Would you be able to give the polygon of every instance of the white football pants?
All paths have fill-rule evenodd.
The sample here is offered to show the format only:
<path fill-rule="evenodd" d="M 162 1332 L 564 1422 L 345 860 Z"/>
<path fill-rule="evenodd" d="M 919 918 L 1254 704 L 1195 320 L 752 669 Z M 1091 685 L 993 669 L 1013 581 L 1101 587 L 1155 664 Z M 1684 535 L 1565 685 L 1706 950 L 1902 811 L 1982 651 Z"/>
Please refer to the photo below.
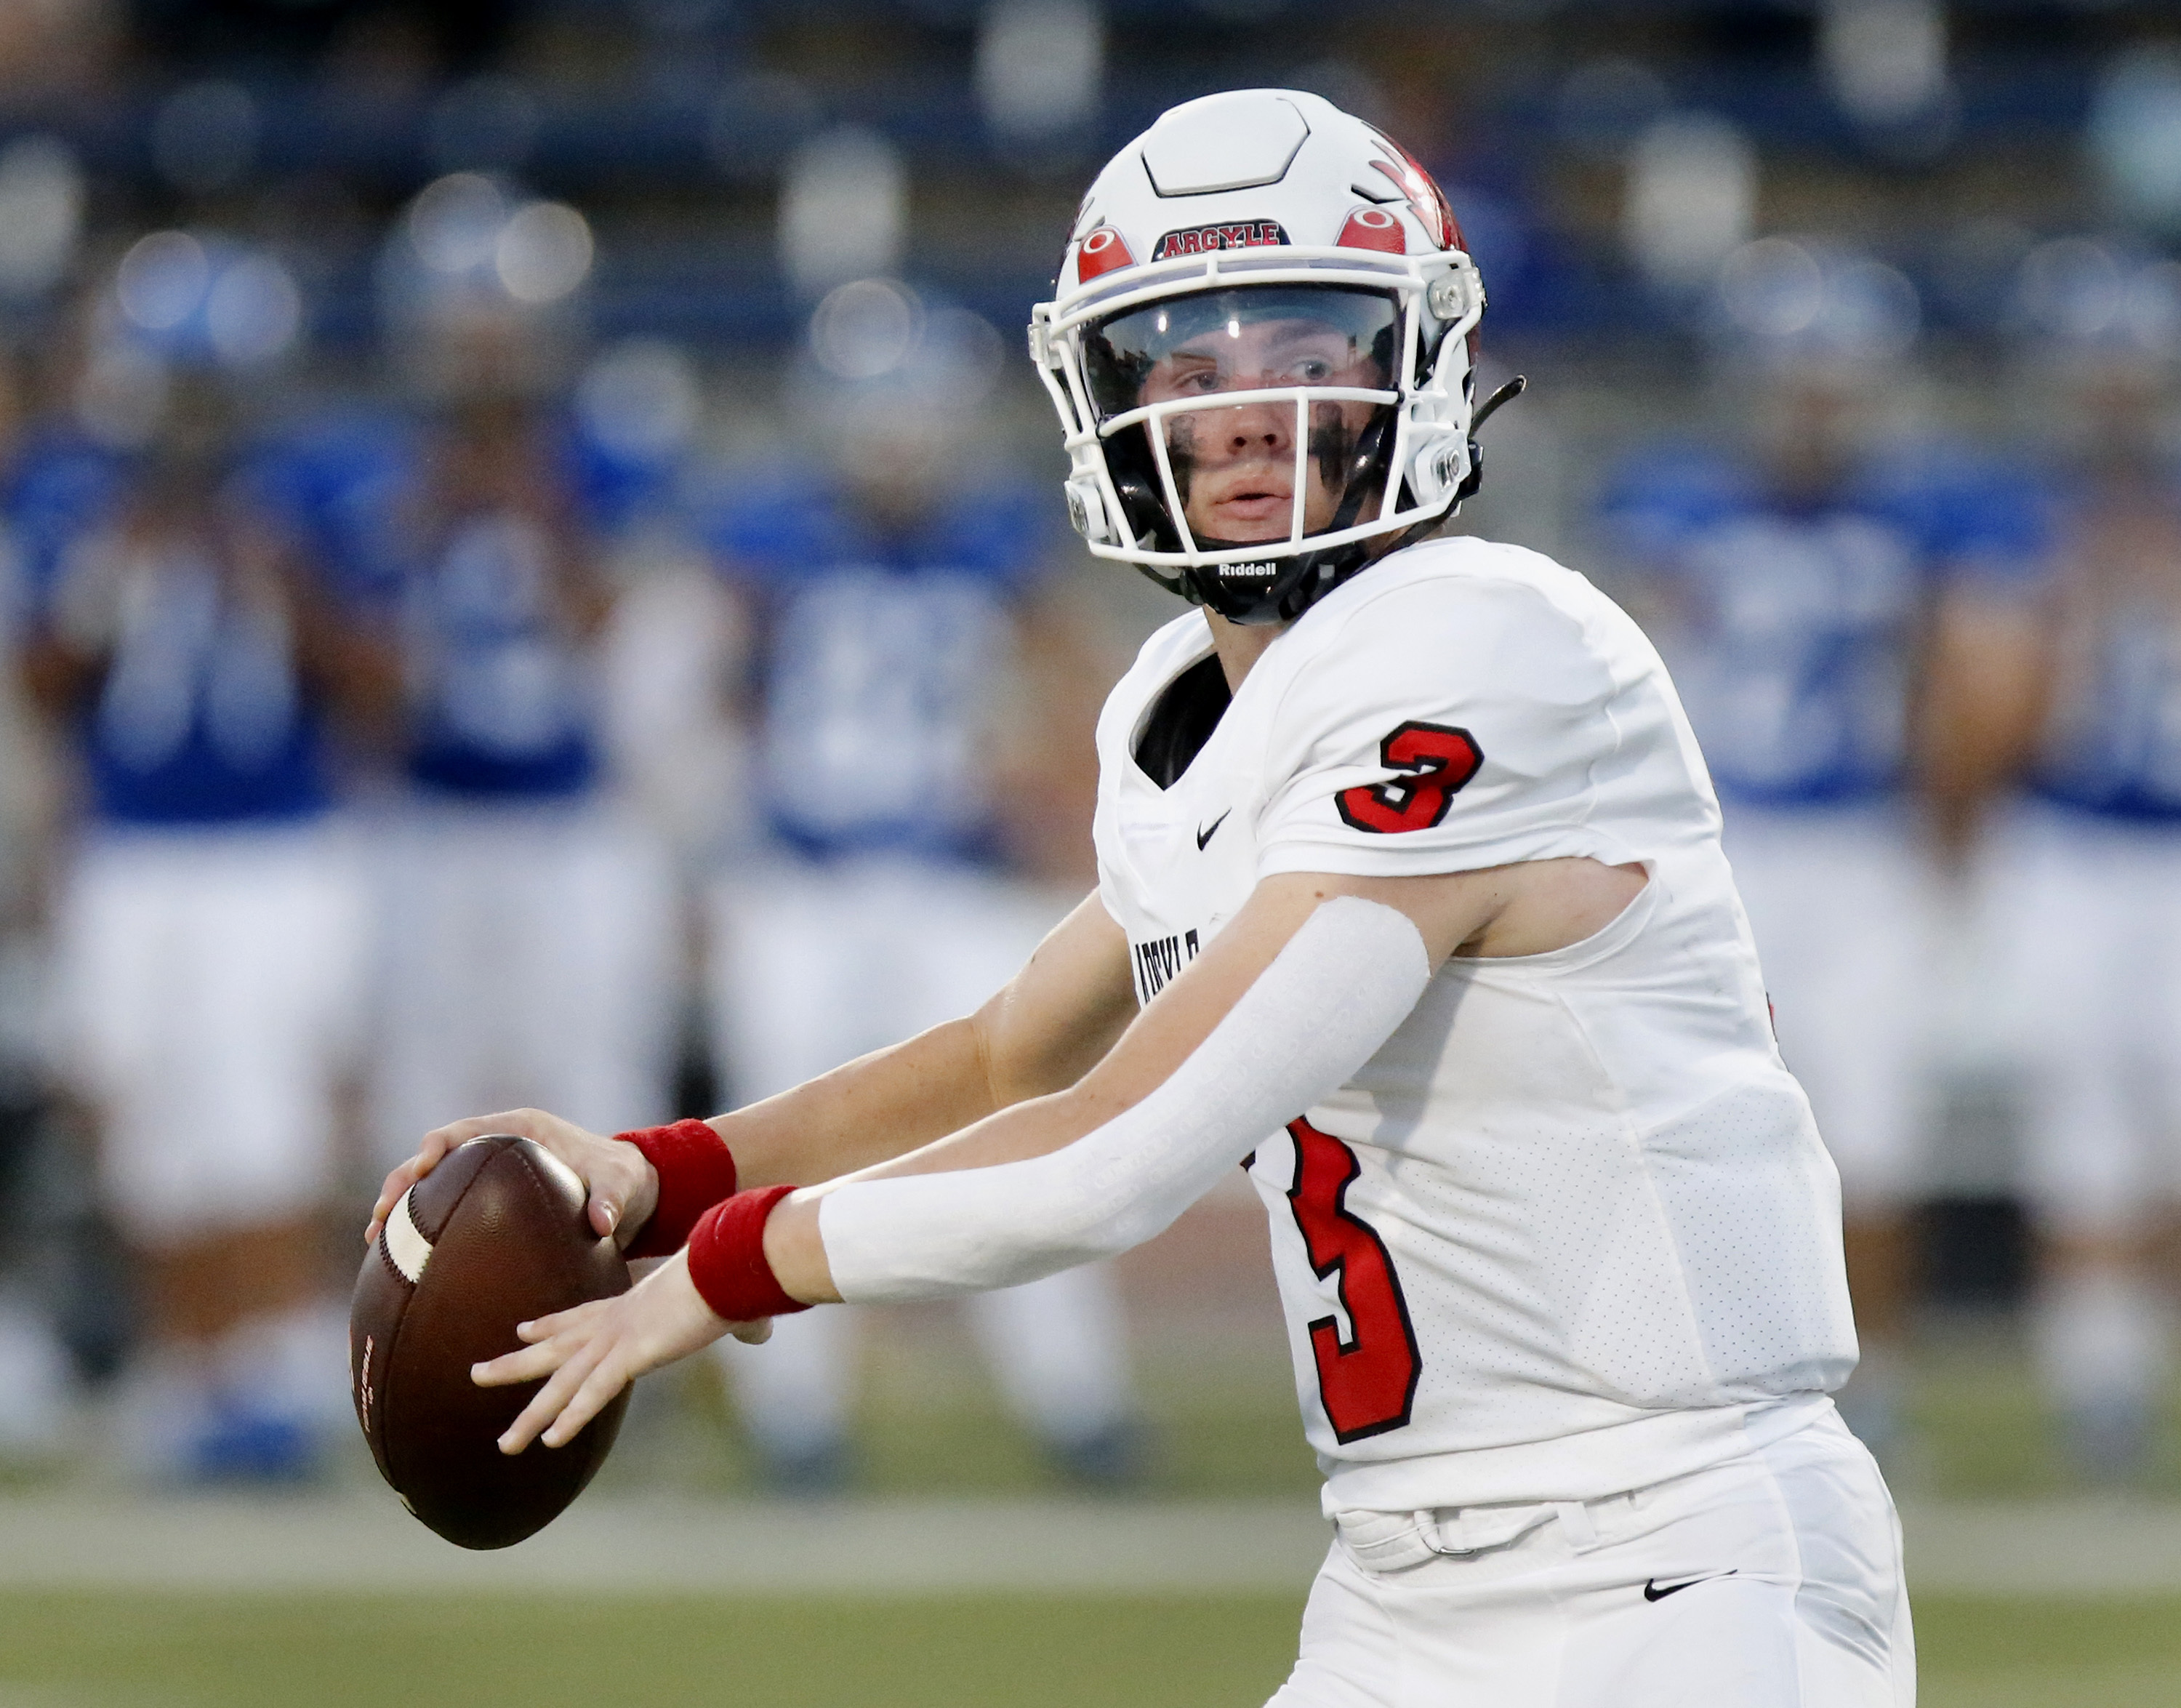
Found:
<path fill-rule="evenodd" d="M 2001 872 L 1992 885 L 2007 923 L 2019 1008 L 2015 1031 L 2034 1078 L 2025 1132 L 2025 1189 L 2041 1219 L 2056 1231 L 2092 1237 L 2131 1235 L 2181 1199 L 2181 826 L 2126 821 L 2032 803 L 2013 815 L 1999 842 Z"/>
<path fill-rule="evenodd" d="M 664 848 L 635 816 L 604 800 L 508 803 L 419 799 L 385 830 L 382 848 L 385 937 L 376 1127 L 389 1163 L 411 1154 L 423 1133 L 450 1119 L 516 1107 L 540 1107 L 599 1132 L 653 1125 L 665 1116 L 679 972 L 673 877 Z"/>
<path fill-rule="evenodd" d="M 814 1078 L 850 1059 L 975 1010 L 1019 970 L 1062 913 L 1048 893 L 993 875 L 898 859 L 870 858 L 826 867 L 787 867 L 737 875 L 715 889 L 710 981 L 716 1048 L 739 1101 L 755 1101 Z M 1134 1408 L 1120 1307 L 1109 1271 L 1096 1264 L 962 1302 L 1006 1401 L 1039 1434 L 1062 1443 L 1085 1440 L 1130 1417 Z M 857 1336 L 872 1310 L 834 1307 L 777 1319 L 771 1340 L 757 1348 L 721 1340 L 718 1351 L 752 1435 L 768 1453 L 792 1457 L 837 1444 L 848 1431 Z"/>
<path fill-rule="evenodd" d="M 1580 1503 L 1413 1514 L 1347 1514 L 1305 1610 L 1299 1661 L 1268 1708 L 1421 1708 L 1473 1704 L 1498 1708 L 1913 1708 L 1914 1647 L 1903 1581 L 1898 1519 L 1875 1462 L 1827 1406 L 1810 1425 L 1720 1466 L 1625 1495 Z M 1441 1550 L 1500 1535 L 1499 1545 L 1414 1559 L 1421 1518 Z"/>
<path fill-rule="evenodd" d="M 55 922 L 56 1020 L 64 1070 L 102 1114 L 99 1166 L 105 1197 L 130 1237 L 157 1245 L 287 1219 L 319 1207 L 334 1182 L 335 1083 L 353 1065 L 359 1042 L 367 931 L 364 893 L 352 846 L 339 827 L 317 823 L 109 829 L 77 850 Z"/>

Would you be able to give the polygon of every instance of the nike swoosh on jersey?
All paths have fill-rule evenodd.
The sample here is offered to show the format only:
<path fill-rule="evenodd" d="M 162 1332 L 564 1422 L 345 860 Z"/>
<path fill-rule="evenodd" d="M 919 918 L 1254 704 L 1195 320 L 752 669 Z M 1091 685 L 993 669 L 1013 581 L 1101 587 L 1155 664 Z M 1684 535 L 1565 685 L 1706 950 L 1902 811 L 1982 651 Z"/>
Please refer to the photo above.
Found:
<path fill-rule="evenodd" d="M 1698 1584 L 1737 1574 L 1738 1567 L 1722 1573 L 1707 1574 L 1662 1586 L 1658 1585 L 1655 1579 L 1648 1579 L 1643 1592 L 1646 1601 L 1654 1602 Z"/>
<path fill-rule="evenodd" d="M 1196 834 L 1196 845 L 1200 852 L 1203 850 L 1232 811 L 1231 806 L 1207 827 L 1200 830 Z"/>

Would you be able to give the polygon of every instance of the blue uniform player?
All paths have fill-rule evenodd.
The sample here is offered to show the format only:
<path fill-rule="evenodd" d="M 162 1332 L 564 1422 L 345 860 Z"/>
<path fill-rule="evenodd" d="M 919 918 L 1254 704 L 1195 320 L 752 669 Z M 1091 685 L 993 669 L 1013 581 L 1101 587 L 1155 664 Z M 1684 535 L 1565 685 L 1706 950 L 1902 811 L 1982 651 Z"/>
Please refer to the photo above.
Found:
<path fill-rule="evenodd" d="M 34 691 L 66 734 L 80 765 L 83 810 L 56 926 L 58 1005 L 68 1073 L 99 1117 L 103 1196 L 146 1270 L 152 1346 L 134 1375 L 127 1412 L 130 1449 L 141 1467 L 165 1475 L 289 1474 L 308 1468 L 340 1354 L 340 1313 L 317 1299 L 317 1218 L 334 1183 L 334 1088 L 356 1045 L 364 934 L 362 885 L 334 813 L 326 721 L 335 705 L 367 699 L 380 672 L 344 622 L 336 591 L 272 522 L 215 381 L 185 374 L 159 432 L 141 455 L 124 459 L 59 435 L 33 449 L 14 487 L 32 551 L 23 659 Z"/>
<path fill-rule="evenodd" d="M 2034 1340 L 2046 1385 L 2059 1403 L 2081 1468 L 2099 1478 L 2129 1478 L 2144 1466 L 2167 1365 L 2156 1251 L 2181 1192 L 2181 474 L 2164 433 L 2177 395 L 2174 351 L 2123 346 L 2065 351 L 2050 392 L 2065 429 L 2058 458 L 2057 571 L 2045 638 L 2041 724 L 2030 769 L 2034 795 L 2007 848 L 2001 896 L 2038 929 L 2013 931 L 2024 1055 L 2037 1069 L 2026 1134 L 2026 1191 L 2037 1219 L 2043 1255 Z"/>
<path fill-rule="evenodd" d="M 1808 1091 L 1841 1177 L 1848 1258 L 1865 1360 L 1843 1406 L 1875 1437 L 1891 1429 L 1889 1344 L 1901 1329 L 1908 1261 L 1904 1209 L 1919 1183 L 1930 1075 L 1947 1003 L 1948 924 L 1959 924 L 1979 812 L 2006 761 L 2006 742 L 1990 705 L 2022 672 L 1996 667 L 2018 655 L 2046 556 L 2040 513 L 2018 485 L 1966 454 L 1926 446 L 1873 450 L 1865 422 L 1871 376 L 1850 367 L 1805 365 L 1769 377 L 1754 456 L 1686 449 L 1645 454 L 1620 470 L 1604 500 L 1604 522 L 1672 669 L 1725 809 L 1725 843 L 1761 955 L 1783 1052 Z"/>
<path fill-rule="evenodd" d="M 755 860 L 719 886 L 713 975 L 718 1047 L 741 1097 L 764 1098 L 974 1008 L 1001 986 L 1065 911 L 1065 897 L 1039 885 L 1040 850 L 1079 840 L 1096 786 L 1088 716 L 1099 682 L 1089 672 L 1080 719 L 1068 716 L 1069 639 L 1041 598 L 1054 550 L 1041 495 L 1014 489 L 933 495 L 922 460 L 871 433 L 853 439 L 842 484 L 801 482 L 744 496 L 720 520 L 715 549 L 748 614 L 752 666 L 748 696 L 763 844 Z M 1090 1268 L 965 1302 L 1005 1398 L 1074 1476 L 1107 1482 L 1133 1468 L 1133 1410 L 1118 1307 L 1108 1274 Z M 781 1320 L 767 1346 L 722 1351 L 750 1429 L 776 1482 L 823 1488 L 845 1474 L 854 1313 L 812 1313 Z"/>
<path fill-rule="evenodd" d="M 600 1113 L 632 1108 L 663 1114 L 671 1031 L 671 894 L 662 859 L 605 779 L 593 676 L 597 636 L 608 605 L 563 440 L 549 415 L 527 398 L 483 384 L 450 399 L 428 424 L 362 415 L 317 423 L 290 444 L 284 478 L 291 502 L 352 579 L 368 590 L 401 661 L 404 689 L 396 749 L 403 788 L 378 837 L 385 970 L 375 1088 L 377 1130 L 393 1154 L 456 1108 L 565 1102 Z"/>

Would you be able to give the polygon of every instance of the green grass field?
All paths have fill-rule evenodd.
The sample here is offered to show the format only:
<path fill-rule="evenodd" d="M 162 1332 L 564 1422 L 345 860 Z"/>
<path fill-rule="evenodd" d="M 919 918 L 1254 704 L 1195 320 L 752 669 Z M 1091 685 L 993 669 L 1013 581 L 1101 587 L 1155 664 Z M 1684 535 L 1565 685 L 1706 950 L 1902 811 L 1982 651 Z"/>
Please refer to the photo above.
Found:
<path fill-rule="evenodd" d="M 767 1708 L 958 1708 L 1017 1704 L 1067 1708 L 1254 1708 L 1279 1683 L 1291 1654 L 1298 1606 L 1284 1597 L 706 1600 L 251 1596 L 77 1595 L 0 1595 L 0 1708 L 698 1708 L 712 1702 Z M 2181 1699 L 2181 1600 L 2069 1603 L 1935 1599 L 1919 1607 L 1925 1708 L 2166 1708 Z"/>

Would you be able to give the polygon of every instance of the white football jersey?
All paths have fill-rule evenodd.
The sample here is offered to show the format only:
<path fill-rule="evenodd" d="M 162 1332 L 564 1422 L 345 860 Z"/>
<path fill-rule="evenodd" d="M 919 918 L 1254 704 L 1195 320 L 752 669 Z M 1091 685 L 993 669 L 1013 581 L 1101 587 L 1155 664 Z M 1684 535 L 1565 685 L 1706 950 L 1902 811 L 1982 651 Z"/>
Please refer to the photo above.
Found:
<path fill-rule="evenodd" d="M 1703 764 L 1664 666 L 1632 620 L 1579 576 L 1525 549 L 1459 538 L 1404 549 L 1323 598 L 1267 649 L 1187 768 L 1162 789 L 1137 759 L 1162 693 L 1212 650 L 1206 618 L 1193 611 L 1155 633 L 1108 700 L 1098 731 L 1102 779 L 1096 827 L 1102 902 L 1129 936 L 1140 1000 L 1149 1001 L 1240 909 L 1260 878 L 1282 871 L 1419 876 L 1567 855 L 1644 865 L 1649 882 L 1619 918 L 1585 942 L 1542 955 L 1446 962 L 1411 1016 L 1348 1086 L 1257 1147 L 1249 1172 L 1266 1204 L 1307 1432 L 1328 1478 L 1327 1509 L 1408 1510 L 1505 1501 L 1594 1498 L 1691 1471 L 1740 1450 L 1759 1414 L 1820 1403 L 1857 1358 L 1840 1241 L 1837 1180 L 1801 1091 L 1776 1053 L 1755 953 L 1719 842 L 1720 815 Z"/>

